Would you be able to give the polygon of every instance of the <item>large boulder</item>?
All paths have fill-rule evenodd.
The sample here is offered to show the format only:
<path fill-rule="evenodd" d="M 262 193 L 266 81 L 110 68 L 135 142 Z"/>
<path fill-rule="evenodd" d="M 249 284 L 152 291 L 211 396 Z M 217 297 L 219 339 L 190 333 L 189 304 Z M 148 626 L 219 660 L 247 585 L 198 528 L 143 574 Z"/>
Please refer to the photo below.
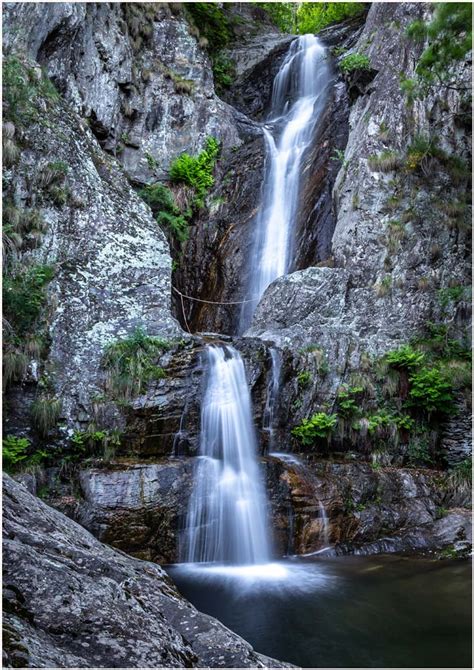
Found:
<path fill-rule="evenodd" d="M 9 667 L 249 667 L 284 667 L 279 662 L 256 653 L 249 644 L 211 617 L 200 613 L 180 595 L 165 572 L 158 565 L 134 559 L 99 542 L 86 530 L 30 494 L 24 487 L 5 475 L 3 485 L 4 522 L 3 526 L 4 606 L 4 666 Z"/>

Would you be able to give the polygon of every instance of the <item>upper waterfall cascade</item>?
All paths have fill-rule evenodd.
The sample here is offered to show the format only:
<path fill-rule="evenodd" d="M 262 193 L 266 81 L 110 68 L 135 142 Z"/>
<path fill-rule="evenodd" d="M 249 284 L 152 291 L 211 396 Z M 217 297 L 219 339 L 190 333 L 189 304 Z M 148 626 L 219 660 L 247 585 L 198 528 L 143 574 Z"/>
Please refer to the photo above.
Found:
<path fill-rule="evenodd" d="M 249 325 L 258 302 L 267 287 L 273 280 L 289 271 L 293 262 L 294 232 L 298 211 L 298 197 L 302 181 L 303 159 L 306 151 L 313 141 L 316 125 L 325 108 L 331 76 L 331 71 L 327 61 L 325 49 L 314 35 L 304 35 L 294 40 L 274 81 L 270 113 L 263 129 L 266 149 L 266 163 L 261 206 L 256 220 L 252 264 L 253 271 L 248 289 L 248 297 L 251 302 L 245 304 L 241 312 L 240 329 L 242 333 Z"/>

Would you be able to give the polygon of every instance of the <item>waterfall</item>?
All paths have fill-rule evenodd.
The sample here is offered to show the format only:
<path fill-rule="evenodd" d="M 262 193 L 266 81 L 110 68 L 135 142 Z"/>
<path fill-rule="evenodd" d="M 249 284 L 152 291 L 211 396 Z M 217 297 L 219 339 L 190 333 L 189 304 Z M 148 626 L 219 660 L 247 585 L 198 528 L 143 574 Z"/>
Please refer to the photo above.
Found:
<path fill-rule="evenodd" d="M 274 81 L 270 115 L 263 130 L 266 150 L 266 172 L 264 178 L 261 208 L 256 218 L 251 278 L 248 293 L 249 302 L 244 305 L 241 313 L 240 330 L 244 331 L 249 325 L 258 302 L 268 285 L 276 278 L 288 272 L 292 262 L 293 232 L 296 222 L 304 154 L 314 139 L 314 131 L 318 120 L 324 110 L 331 75 L 324 48 L 314 35 L 304 35 L 294 40 Z"/>
<path fill-rule="evenodd" d="M 257 443 L 252 419 L 251 402 L 243 363 L 239 353 L 232 346 L 209 346 L 206 351 L 207 361 L 207 378 L 201 411 L 200 454 L 198 458 L 194 485 L 189 504 L 182 545 L 182 559 L 187 562 L 211 562 L 239 564 L 251 564 L 264 563 L 269 560 L 269 545 L 266 520 L 266 499 L 258 468 L 257 457 Z"/>
<path fill-rule="evenodd" d="M 263 429 L 268 435 L 268 441 L 267 450 L 273 450 L 274 446 L 274 432 L 275 410 L 279 392 L 282 360 L 280 352 L 276 349 L 270 347 L 271 365 L 271 374 L 269 383 L 267 389 L 266 401 L 263 416 Z"/>

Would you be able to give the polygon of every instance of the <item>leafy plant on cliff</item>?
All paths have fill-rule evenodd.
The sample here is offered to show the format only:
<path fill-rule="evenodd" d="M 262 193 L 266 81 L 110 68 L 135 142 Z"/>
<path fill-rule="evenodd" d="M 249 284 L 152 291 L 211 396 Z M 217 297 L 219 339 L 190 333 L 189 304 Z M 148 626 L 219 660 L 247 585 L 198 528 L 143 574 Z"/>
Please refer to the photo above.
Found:
<path fill-rule="evenodd" d="M 59 95 L 52 83 L 41 70 L 31 67 L 16 56 L 11 56 L 3 60 L 3 92 L 4 118 L 18 124 L 36 121 L 42 122 L 44 115 L 40 113 L 39 100 L 43 99 L 46 103 L 59 100 Z"/>
<path fill-rule="evenodd" d="M 327 440 L 337 424 L 337 415 L 335 414 L 329 415 L 323 412 L 315 414 L 308 419 L 303 419 L 301 423 L 292 429 L 292 434 L 304 445 L 311 445 L 319 439 L 323 439 Z"/>
<path fill-rule="evenodd" d="M 406 369 L 410 370 L 418 367 L 424 362 L 425 358 L 424 354 L 415 350 L 409 345 L 404 345 L 396 350 L 388 352 L 385 357 L 385 360 L 389 366 L 398 369 Z"/>
<path fill-rule="evenodd" d="M 162 368 L 155 363 L 156 359 L 170 347 L 169 343 L 162 338 L 148 336 L 142 328 L 136 328 L 134 332 L 128 337 L 108 345 L 105 351 L 102 364 L 107 372 L 106 388 L 113 398 L 127 401 L 132 397 L 138 395 L 143 392 L 149 382 L 163 378 L 165 374 Z"/>
<path fill-rule="evenodd" d="M 2 442 L 2 452 L 3 466 L 6 471 L 10 472 L 17 468 L 27 457 L 27 453 L 30 446 L 30 442 L 27 438 L 23 438 L 11 435 L 7 435 Z"/>
<path fill-rule="evenodd" d="M 139 191 L 139 194 L 151 208 L 156 217 L 157 223 L 162 227 L 169 230 L 172 236 L 181 244 L 187 240 L 189 235 L 189 220 L 191 212 L 182 213 L 176 203 L 173 195 L 169 188 L 160 183 L 148 185 Z"/>
<path fill-rule="evenodd" d="M 410 386 L 408 397 L 410 406 L 424 410 L 429 413 L 436 412 L 443 414 L 449 414 L 453 412 L 453 402 L 454 400 L 452 384 L 444 378 L 439 369 L 425 367 L 413 373 L 409 376 Z"/>
<path fill-rule="evenodd" d="M 198 209 L 203 206 L 205 196 L 214 183 L 213 173 L 219 151 L 219 143 L 214 137 L 209 137 L 206 141 L 204 149 L 196 156 L 191 156 L 187 153 L 183 153 L 173 161 L 170 167 L 170 177 L 172 181 L 189 185 L 193 190 L 195 195 L 193 203 L 194 207 Z"/>
<path fill-rule="evenodd" d="M 347 55 L 340 61 L 339 66 L 342 71 L 347 73 L 351 72 L 355 70 L 359 70 L 370 69 L 370 60 L 368 56 L 364 54 L 357 53 L 353 53 Z"/>
<path fill-rule="evenodd" d="M 47 456 L 47 452 L 40 449 L 32 450 L 31 444 L 28 438 L 11 435 L 7 435 L 2 442 L 2 457 L 4 469 L 8 472 L 13 472 L 42 464 Z"/>
<path fill-rule="evenodd" d="M 360 395 L 364 392 L 364 388 L 359 386 L 350 387 L 346 384 L 343 384 L 339 390 L 337 395 L 338 409 L 338 413 L 346 418 L 357 415 L 360 411 Z"/>

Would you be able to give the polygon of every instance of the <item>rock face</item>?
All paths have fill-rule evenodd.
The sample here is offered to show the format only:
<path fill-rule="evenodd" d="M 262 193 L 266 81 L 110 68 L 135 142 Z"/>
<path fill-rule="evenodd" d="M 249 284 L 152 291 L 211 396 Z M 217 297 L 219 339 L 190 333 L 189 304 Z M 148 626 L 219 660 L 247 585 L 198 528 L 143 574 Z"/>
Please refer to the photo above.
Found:
<path fill-rule="evenodd" d="M 333 554 L 355 553 L 416 552 L 435 552 L 454 546 L 461 553 L 469 552 L 472 542 L 470 519 L 470 493 L 468 488 L 459 488 L 446 474 L 431 470 L 384 467 L 375 469 L 366 463 L 322 462 L 307 460 L 302 457 L 298 462 L 286 463 L 273 459 L 268 462 L 267 479 L 271 497 L 274 526 L 277 530 L 276 540 L 281 550 L 304 555 L 331 545 Z"/>
<path fill-rule="evenodd" d="M 189 26 L 180 9 L 175 17 L 165 3 L 158 5 L 140 3 L 134 6 L 124 3 L 110 6 L 99 3 L 59 3 L 52 6 L 40 4 L 27 6 L 12 2 L 4 10 L 5 39 L 8 51 L 23 50 L 42 65 L 70 106 L 83 117 L 87 118 L 102 147 L 117 156 L 131 179 L 145 184 L 164 176 L 171 160 L 183 151 L 194 153 L 201 149 L 207 136 L 213 135 L 229 147 L 240 143 L 233 116 L 233 110 L 215 95 L 209 59 L 196 38 L 189 33 Z M 180 92 L 178 82 L 189 81 L 189 87 Z"/>
<path fill-rule="evenodd" d="M 4 573 L 4 667 L 177 667 L 284 667 L 278 662 L 256 653 L 247 643 L 209 616 L 200 613 L 178 593 L 168 576 L 159 566 L 131 558 L 102 544 L 80 526 L 44 504 L 8 477 L 4 476 L 3 490 L 4 520 L 3 529 Z"/>
<path fill-rule="evenodd" d="M 47 226 L 45 236 L 40 247 L 30 253 L 35 261 L 55 267 L 55 277 L 50 286 L 48 299 L 51 315 L 49 322 L 50 351 L 48 365 L 52 382 L 63 403 L 62 414 L 71 423 L 90 418 L 90 398 L 99 393 L 102 374 L 100 364 L 105 345 L 116 338 L 125 336 L 140 324 L 151 333 L 174 338 L 182 332 L 171 313 L 171 259 L 165 237 L 154 221 L 149 209 L 133 191 L 118 164 L 103 153 L 93 135 L 70 109 L 61 102 L 56 102 L 48 112 L 49 122 L 46 126 L 41 119 L 25 128 L 22 135 L 25 148 L 15 169 L 6 173 L 8 188 L 17 207 L 37 206 Z M 50 200 L 43 185 L 50 164 L 63 164 L 67 172 L 65 188 L 68 195 L 66 203 L 59 205 Z"/>
<path fill-rule="evenodd" d="M 468 235 L 467 229 L 453 230 L 437 207 L 442 193 L 448 188 L 454 199 L 462 195 L 466 183 L 456 184 L 440 165 L 430 176 L 429 196 L 422 176 L 408 174 L 397 167 L 388 173 L 371 169 L 367 158 L 389 148 L 401 156 L 409 135 L 429 133 L 432 127 L 428 118 L 439 102 L 432 99 L 410 110 L 394 73 L 405 70 L 418 48 L 403 38 L 404 26 L 419 16 L 420 8 L 414 4 L 403 3 L 392 5 L 373 5 L 355 48 L 359 52 L 365 48 L 378 74 L 364 95 L 360 95 L 351 107 L 349 123 L 350 129 L 343 165 L 339 172 L 334 192 L 337 211 L 337 222 L 330 249 L 337 267 L 333 269 L 310 269 L 278 280 L 269 289 L 258 308 L 250 334 L 281 341 L 293 335 L 298 343 L 321 341 L 331 329 L 333 338 L 352 340 L 359 349 L 380 354 L 420 330 L 437 313 L 436 291 L 450 280 L 464 282 L 467 275 Z M 458 155 L 469 156 L 469 138 L 457 132 L 453 121 L 448 121 L 461 103 L 454 95 L 449 98 L 443 141 Z M 389 221 L 404 218 L 405 226 L 400 244 L 388 247 Z M 339 315 L 329 327 L 326 319 L 319 320 L 321 309 L 327 302 L 335 306 L 344 304 Z M 377 291 L 377 286 L 388 275 L 387 292 Z M 395 59 L 390 69 L 383 66 L 388 53 Z M 283 319 L 279 311 L 282 304 L 291 305 Z M 301 314 L 306 315 L 304 328 L 300 328 Z M 433 245 L 437 245 L 436 258 L 433 261 Z M 427 204 L 431 197 L 433 206 Z"/>

